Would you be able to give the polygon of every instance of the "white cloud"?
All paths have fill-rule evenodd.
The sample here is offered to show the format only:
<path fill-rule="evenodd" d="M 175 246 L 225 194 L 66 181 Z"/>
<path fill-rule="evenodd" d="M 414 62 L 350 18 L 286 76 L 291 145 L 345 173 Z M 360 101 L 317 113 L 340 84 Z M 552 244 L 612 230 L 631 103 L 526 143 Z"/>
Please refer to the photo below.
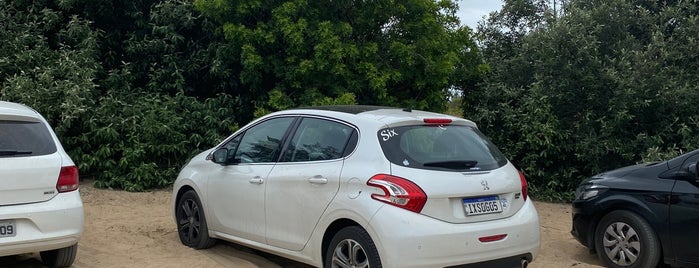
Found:
<path fill-rule="evenodd" d="M 465 25 L 475 30 L 478 22 L 482 20 L 486 16 L 490 13 L 494 11 L 500 10 L 503 4 L 503 0 L 458 0 L 459 9 L 457 12 L 457 16 L 460 18 L 462 25 Z"/>

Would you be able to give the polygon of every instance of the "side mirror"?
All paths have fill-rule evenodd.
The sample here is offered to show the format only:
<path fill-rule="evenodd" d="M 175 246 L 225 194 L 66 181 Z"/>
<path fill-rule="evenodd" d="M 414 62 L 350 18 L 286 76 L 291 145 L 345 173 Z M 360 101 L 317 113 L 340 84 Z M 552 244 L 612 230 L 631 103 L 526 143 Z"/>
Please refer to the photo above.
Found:
<path fill-rule="evenodd" d="M 699 179 L 699 165 L 696 163 L 691 163 L 687 168 L 688 171 L 691 175 L 691 181 L 698 181 Z"/>
<path fill-rule="evenodd" d="M 699 167 L 696 163 L 692 163 L 685 168 L 679 171 L 675 172 L 674 173 L 674 178 L 680 180 L 682 180 L 690 182 L 698 182 L 699 180 Z"/>
<path fill-rule="evenodd" d="M 220 148 L 216 150 L 215 150 L 212 155 L 212 162 L 223 165 L 229 164 L 227 162 L 228 154 L 229 150 L 225 148 Z"/>

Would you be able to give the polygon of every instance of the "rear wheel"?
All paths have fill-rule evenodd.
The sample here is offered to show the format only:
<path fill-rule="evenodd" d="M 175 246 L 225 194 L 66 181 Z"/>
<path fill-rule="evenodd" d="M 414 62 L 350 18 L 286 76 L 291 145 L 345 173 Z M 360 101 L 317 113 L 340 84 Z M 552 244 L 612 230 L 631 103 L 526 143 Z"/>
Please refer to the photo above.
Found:
<path fill-rule="evenodd" d="M 41 259 L 43 264 L 51 268 L 68 267 L 72 265 L 76 257 L 77 253 L 77 244 L 68 247 L 52 250 L 40 252 Z"/>
<path fill-rule="evenodd" d="M 356 226 L 350 226 L 342 229 L 333 237 L 327 249 L 324 267 L 329 268 L 351 267 L 356 268 L 380 268 L 381 264 L 378 252 L 373 241 L 365 230 Z"/>
<path fill-rule="evenodd" d="M 207 225 L 202 205 L 196 193 L 192 190 L 185 192 L 177 203 L 176 212 L 177 225 L 179 237 L 182 243 L 187 246 L 197 249 L 202 249 L 209 248 L 215 244 L 216 240 L 209 237 Z"/>
<path fill-rule="evenodd" d="M 636 214 L 628 211 L 613 211 L 602 218 L 595 232 L 595 243 L 597 254 L 607 267 L 649 268 L 656 267 L 659 261 L 661 253 L 660 244 L 651 227 L 645 220 Z"/>

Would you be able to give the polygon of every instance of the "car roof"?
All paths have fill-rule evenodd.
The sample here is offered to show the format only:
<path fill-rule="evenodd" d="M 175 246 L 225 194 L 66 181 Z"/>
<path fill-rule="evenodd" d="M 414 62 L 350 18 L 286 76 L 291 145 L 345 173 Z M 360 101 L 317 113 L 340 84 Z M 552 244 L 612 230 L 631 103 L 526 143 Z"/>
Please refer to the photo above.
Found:
<path fill-rule="evenodd" d="M 365 121 L 373 121 L 385 125 L 392 125 L 398 123 L 410 121 L 413 122 L 423 122 L 424 119 L 429 118 L 451 119 L 454 123 L 467 125 L 476 127 L 475 123 L 469 120 L 454 116 L 449 115 L 406 108 L 401 108 L 382 106 L 356 105 L 331 105 L 329 106 L 321 106 L 305 107 L 282 111 L 282 113 L 300 113 L 320 115 L 329 113 L 339 119 L 350 121 L 364 120 Z"/>
<path fill-rule="evenodd" d="M 318 110 L 333 111 L 352 114 L 357 114 L 365 112 L 377 110 L 382 109 L 399 109 L 394 107 L 381 106 L 361 105 L 328 105 L 324 106 L 318 106 L 302 107 L 291 110 Z"/>
<path fill-rule="evenodd" d="M 38 112 L 31 108 L 25 105 L 12 102 L 0 101 L 0 115 L 3 115 L 3 117 L 11 116 L 24 117 L 28 117 L 36 119 L 41 118 Z"/>

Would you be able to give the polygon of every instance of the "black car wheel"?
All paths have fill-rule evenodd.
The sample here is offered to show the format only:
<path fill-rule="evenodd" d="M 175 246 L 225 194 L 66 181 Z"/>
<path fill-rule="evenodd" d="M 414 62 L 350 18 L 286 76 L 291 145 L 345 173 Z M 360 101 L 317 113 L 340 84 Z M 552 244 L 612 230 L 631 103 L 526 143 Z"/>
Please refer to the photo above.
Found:
<path fill-rule="evenodd" d="M 76 244 L 68 247 L 52 250 L 40 252 L 41 259 L 43 264 L 48 267 L 53 268 L 64 267 L 68 267 L 72 265 L 76 257 L 78 245 Z"/>
<path fill-rule="evenodd" d="M 647 222 L 638 215 L 628 211 L 618 210 L 620 211 L 614 211 L 604 216 L 600 221 L 595 233 L 595 245 L 598 256 L 604 262 L 607 267 L 612 267 L 647 268 L 656 267 L 659 261 L 661 253 L 660 245 L 655 233 Z"/>
<path fill-rule="evenodd" d="M 196 193 L 192 190 L 186 192 L 182 195 L 177 203 L 176 214 L 178 232 L 180 240 L 185 245 L 197 249 L 203 249 L 208 248 L 214 245 L 216 241 L 208 236 L 208 229 L 202 205 Z"/>
<path fill-rule="evenodd" d="M 370 268 L 380 268 L 381 264 L 378 252 L 375 245 L 367 232 L 362 228 L 355 226 L 349 226 L 339 231 L 333 238 L 328 247 L 324 267 L 336 268 L 343 267 Z"/>

